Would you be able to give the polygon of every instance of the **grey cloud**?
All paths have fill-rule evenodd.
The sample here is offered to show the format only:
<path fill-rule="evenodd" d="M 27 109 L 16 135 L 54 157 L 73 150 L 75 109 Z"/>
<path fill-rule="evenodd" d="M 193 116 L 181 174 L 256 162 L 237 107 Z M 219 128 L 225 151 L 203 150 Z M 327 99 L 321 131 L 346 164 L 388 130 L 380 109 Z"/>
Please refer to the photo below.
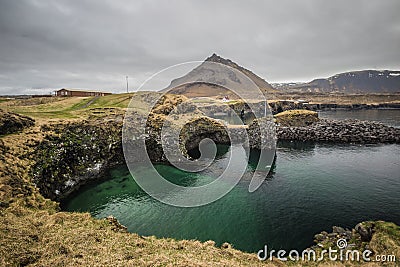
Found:
<path fill-rule="evenodd" d="M 315 0 L 293 1 L 193 1 L 158 1 L 138 0 L 134 1 L 112 0 L 95 1 L 41 0 L 0 0 L 0 94 L 43 92 L 62 87 L 94 88 L 124 92 L 124 75 L 129 75 L 132 87 L 136 88 L 151 74 L 171 65 L 192 60 L 202 60 L 214 52 L 228 58 L 252 70 L 269 81 L 309 80 L 318 77 L 323 77 L 347 70 L 371 68 L 399 69 L 400 55 L 397 50 L 400 45 L 400 19 L 397 13 L 400 7 L 400 2 L 396 0 L 374 1 L 323 1 Z"/>

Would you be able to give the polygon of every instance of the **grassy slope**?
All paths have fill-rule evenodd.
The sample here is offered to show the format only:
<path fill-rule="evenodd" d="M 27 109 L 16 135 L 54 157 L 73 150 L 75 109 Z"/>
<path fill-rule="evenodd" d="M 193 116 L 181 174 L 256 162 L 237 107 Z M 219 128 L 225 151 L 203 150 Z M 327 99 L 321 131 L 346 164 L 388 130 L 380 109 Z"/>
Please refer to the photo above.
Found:
<path fill-rule="evenodd" d="M 85 213 L 75 213 L 57 212 L 57 204 L 43 198 L 32 184 L 28 169 L 34 160 L 30 154 L 35 146 L 44 137 L 39 125 L 55 120 L 59 122 L 68 119 L 86 118 L 89 111 L 105 108 L 122 109 L 129 103 L 129 95 L 114 95 L 98 98 L 89 106 L 85 106 L 92 98 L 74 98 L 58 99 L 37 105 L 17 100 L 0 102 L 0 108 L 29 115 L 40 121 L 38 125 L 21 133 L 4 136 L 0 139 L 7 147 L 2 152 L 0 159 L 0 266 L 14 266 L 30 264 L 40 266 L 59 266 L 63 265 L 76 266 L 86 265 L 101 266 L 228 266 L 299 266 L 295 263 L 259 262 L 254 254 L 247 254 L 231 248 L 221 249 L 215 247 L 212 241 L 203 243 L 196 241 L 165 239 L 159 239 L 152 237 L 143 237 L 133 234 L 118 231 L 118 227 L 105 220 L 98 220 Z M 379 252 L 394 253 L 400 258 L 400 230 L 391 224 L 381 222 L 369 246 Z M 341 263 L 325 263 L 326 266 L 345 266 Z M 140 100 L 134 103 L 139 109 L 144 106 Z M 373 263 L 366 263 L 365 266 L 381 266 Z M 308 266 L 316 264 L 304 264 Z"/>
<path fill-rule="evenodd" d="M 132 94 L 117 94 L 101 97 L 54 97 L 49 100 L 43 101 L 43 98 L 23 100 L 9 100 L 0 102 L 0 108 L 5 110 L 14 112 L 29 116 L 36 119 L 73 119 L 86 118 L 89 111 L 94 109 L 103 108 L 110 108 L 121 109 L 127 107 L 132 96 Z"/>

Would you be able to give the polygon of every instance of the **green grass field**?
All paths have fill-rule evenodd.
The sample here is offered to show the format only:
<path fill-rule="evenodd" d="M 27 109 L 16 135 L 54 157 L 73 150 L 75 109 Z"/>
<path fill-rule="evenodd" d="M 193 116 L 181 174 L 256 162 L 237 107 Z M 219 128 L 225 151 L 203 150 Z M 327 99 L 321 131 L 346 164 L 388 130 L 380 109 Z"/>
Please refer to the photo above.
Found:
<path fill-rule="evenodd" d="M 64 119 L 85 118 L 88 114 L 90 110 L 95 109 L 110 108 L 123 109 L 127 107 L 133 95 L 132 93 L 130 94 L 117 94 L 99 97 L 61 97 L 43 98 L 21 99 L 0 99 L 0 109 L 25 115 L 38 119 Z"/>

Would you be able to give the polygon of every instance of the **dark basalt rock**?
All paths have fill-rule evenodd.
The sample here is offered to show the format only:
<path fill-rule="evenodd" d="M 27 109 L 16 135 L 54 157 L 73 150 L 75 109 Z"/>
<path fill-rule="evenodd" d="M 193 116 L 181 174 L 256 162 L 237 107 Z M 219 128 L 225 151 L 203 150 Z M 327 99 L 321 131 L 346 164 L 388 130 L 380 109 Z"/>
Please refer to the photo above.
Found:
<path fill-rule="evenodd" d="M 372 236 L 374 232 L 374 224 L 366 224 L 360 223 L 355 226 L 355 229 L 360 236 L 361 236 L 361 240 L 364 242 L 369 242 L 372 238 Z"/>
<path fill-rule="evenodd" d="M 45 139 L 37 146 L 35 154 L 36 162 L 32 168 L 33 180 L 38 187 L 42 195 L 54 200 L 58 200 L 62 198 L 78 188 L 83 184 L 90 180 L 97 179 L 110 167 L 124 162 L 121 144 L 121 134 L 122 124 L 115 122 L 94 122 L 82 121 L 84 122 L 72 123 L 65 125 L 55 125 L 52 130 L 60 135 L 47 135 Z"/>
<path fill-rule="evenodd" d="M 332 232 L 328 233 L 324 231 L 315 235 L 314 238 L 314 242 L 317 244 L 311 248 L 327 248 L 333 246 L 337 247 L 337 241 L 341 239 L 346 240 L 347 244 L 345 249 L 365 249 L 365 246 L 369 246 L 364 242 L 370 242 L 375 232 L 375 223 L 370 221 L 358 223 L 353 229 L 345 229 L 341 227 L 335 226 L 332 227 Z"/>
<path fill-rule="evenodd" d="M 364 143 L 368 144 L 383 143 L 400 143 L 400 129 L 387 126 L 383 124 L 374 122 L 354 120 L 331 120 L 321 119 L 320 121 L 309 126 L 301 127 L 277 127 L 277 133 L 278 139 L 283 140 L 315 141 L 320 142 L 352 143 Z"/>

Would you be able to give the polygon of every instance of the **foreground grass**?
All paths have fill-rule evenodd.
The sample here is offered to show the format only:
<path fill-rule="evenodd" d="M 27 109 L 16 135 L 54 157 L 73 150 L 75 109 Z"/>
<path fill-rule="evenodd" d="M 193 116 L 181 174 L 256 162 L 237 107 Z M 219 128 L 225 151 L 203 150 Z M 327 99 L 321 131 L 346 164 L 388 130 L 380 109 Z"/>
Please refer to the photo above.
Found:
<path fill-rule="evenodd" d="M 261 264 L 254 254 L 247 254 L 231 248 L 221 249 L 215 247 L 213 241 L 204 242 L 183 240 L 179 241 L 171 239 L 158 239 L 154 237 L 146 237 L 119 231 L 117 226 L 111 223 L 107 219 L 99 220 L 93 219 L 88 213 L 72 213 L 31 210 L 14 207 L 5 212 L 1 212 L 0 223 L 0 266 L 13 265 L 49 266 L 261 266 L 277 266 L 273 264 Z"/>
<path fill-rule="evenodd" d="M 77 119 L 86 118 L 89 111 L 111 108 L 121 109 L 129 102 L 128 95 L 116 95 L 111 97 L 97 98 L 72 98 L 34 105 L 13 104 L 6 101 L 1 103 L 2 106 L 16 111 L 20 109 L 41 119 L 37 125 L 20 133 L 0 137 L 0 266 L 165 266 L 317 266 L 315 262 L 280 262 L 276 260 L 263 262 L 259 261 L 255 254 L 244 253 L 228 246 L 218 249 L 213 241 L 201 242 L 194 240 L 161 239 L 153 237 L 145 237 L 125 232 L 124 228 L 112 221 L 95 219 L 87 213 L 77 213 L 59 212 L 57 203 L 43 198 L 32 182 L 29 170 L 35 160 L 32 152 L 46 133 L 42 132 L 40 125 L 52 123 L 65 123 L 72 116 Z M 400 256 L 400 228 L 392 223 L 377 222 L 376 231 L 369 245 L 375 252 L 383 254 L 395 254 L 398 260 Z M 383 266 L 378 263 L 336 262 L 323 262 L 320 266 Z M 141 100 L 132 103 L 139 108 L 145 107 Z M 389 263 L 384 266 L 396 266 L 396 263 Z"/>

